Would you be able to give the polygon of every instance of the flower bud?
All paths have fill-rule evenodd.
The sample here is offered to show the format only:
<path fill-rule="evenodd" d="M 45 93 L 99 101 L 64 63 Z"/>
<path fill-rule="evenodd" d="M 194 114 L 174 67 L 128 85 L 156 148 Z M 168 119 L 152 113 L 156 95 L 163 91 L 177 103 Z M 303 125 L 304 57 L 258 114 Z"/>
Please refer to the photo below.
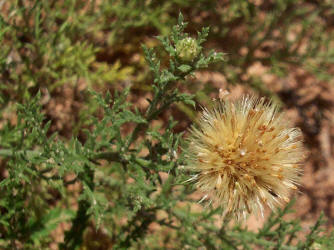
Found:
<path fill-rule="evenodd" d="M 311 250 L 319 250 L 324 249 L 322 245 L 316 242 L 314 242 L 310 247 Z"/>
<path fill-rule="evenodd" d="M 190 62 L 194 60 L 199 54 L 201 50 L 201 47 L 200 47 L 195 39 L 188 37 L 189 38 L 185 38 L 177 42 L 176 47 L 176 51 L 177 55 L 182 61 L 186 62 Z"/>

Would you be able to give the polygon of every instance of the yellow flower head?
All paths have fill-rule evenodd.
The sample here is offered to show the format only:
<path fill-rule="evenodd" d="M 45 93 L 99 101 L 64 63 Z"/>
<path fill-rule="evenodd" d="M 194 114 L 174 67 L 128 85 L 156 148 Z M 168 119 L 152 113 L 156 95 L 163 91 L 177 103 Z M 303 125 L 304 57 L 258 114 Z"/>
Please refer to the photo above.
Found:
<path fill-rule="evenodd" d="M 263 98 L 259 99 L 255 97 L 246 97 L 235 102 L 227 101 L 221 101 L 218 106 L 211 110 L 205 109 L 199 122 L 199 126 L 191 128 L 188 169 L 197 172 L 190 180 L 195 180 L 198 188 L 206 194 L 211 200 L 225 208 L 225 215 L 233 216 L 238 220 L 242 217 L 246 218 L 247 214 L 260 211 L 263 216 L 263 205 L 267 205 L 272 209 L 283 200 L 288 202 L 289 189 L 297 189 L 296 185 L 300 178 L 300 166 L 304 157 L 301 133 L 299 129 L 290 127 L 288 122 L 281 113 L 278 113 L 278 108 L 273 102 L 266 102 Z"/>

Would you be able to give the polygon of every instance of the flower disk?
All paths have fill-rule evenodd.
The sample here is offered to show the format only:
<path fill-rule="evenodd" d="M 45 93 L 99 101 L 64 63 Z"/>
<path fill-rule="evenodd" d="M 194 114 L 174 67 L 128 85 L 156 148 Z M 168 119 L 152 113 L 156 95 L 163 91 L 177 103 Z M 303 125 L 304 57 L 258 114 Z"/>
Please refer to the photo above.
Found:
<path fill-rule="evenodd" d="M 225 215 L 233 216 L 238 220 L 250 213 L 259 211 L 263 214 L 263 206 L 267 205 L 272 209 L 283 201 L 289 202 L 288 194 L 290 189 L 297 189 L 296 185 L 300 178 L 300 166 L 304 157 L 303 145 L 301 140 L 302 136 L 299 129 L 289 127 L 289 122 L 283 118 L 283 114 L 278 113 L 278 107 L 271 102 L 266 102 L 263 98 L 259 99 L 255 97 L 245 97 L 237 102 L 223 101 L 215 108 L 211 110 L 204 109 L 198 128 L 192 127 L 191 131 L 189 153 L 189 168 L 197 173 L 190 180 L 196 181 L 197 187 L 213 200 L 225 209 Z"/>

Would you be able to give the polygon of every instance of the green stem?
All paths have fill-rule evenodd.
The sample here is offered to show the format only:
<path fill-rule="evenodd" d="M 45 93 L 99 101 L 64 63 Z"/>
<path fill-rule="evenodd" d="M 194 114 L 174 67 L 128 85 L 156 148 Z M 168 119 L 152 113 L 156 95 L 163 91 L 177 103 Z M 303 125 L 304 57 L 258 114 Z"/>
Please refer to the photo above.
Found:
<path fill-rule="evenodd" d="M 1 156 L 4 157 L 11 157 L 15 154 L 20 154 L 24 153 L 25 154 L 29 157 L 29 156 L 32 157 L 37 156 L 41 153 L 39 151 L 29 150 L 22 150 L 16 151 L 9 149 L 0 149 L 0 158 Z"/>
<path fill-rule="evenodd" d="M 128 231 L 128 235 L 127 236 L 124 240 L 119 242 L 119 247 L 123 249 L 129 249 L 131 245 L 131 241 L 135 241 L 139 238 L 142 238 L 143 235 L 146 231 L 151 222 L 155 221 L 156 219 L 156 215 L 155 211 L 160 208 L 159 207 L 155 207 L 145 210 L 139 210 L 136 215 L 127 225 L 122 228 L 122 231 Z M 132 229 L 133 225 L 134 227 L 132 231 Z"/>
<path fill-rule="evenodd" d="M 145 114 L 147 122 L 149 123 L 154 117 L 152 117 L 152 113 L 156 112 L 157 106 L 162 96 L 162 91 L 163 93 L 164 89 L 161 89 L 155 96 L 149 106 Z M 132 142 L 134 142 L 138 137 L 140 132 L 147 129 L 148 125 L 146 124 L 140 123 L 142 124 L 137 124 L 127 143 L 127 148 L 129 148 Z"/>
<path fill-rule="evenodd" d="M 157 95 L 152 102 L 145 114 L 147 123 L 145 124 L 138 124 L 135 128 L 130 138 L 127 143 L 127 148 L 129 148 L 132 142 L 133 142 L 138 138 L 139 134 L 142 130 L 146 130 L 148 127 L 148 123 L 153 120 L 173 103 L 170 99 L 166 98 L 167 100 L 165 103 L 164 100 L 160 100 L 162 98 L 162 94 L 160 93 L 165 92 L 163 88 Z M 161 107 L 157 109 L 157 105 L 159 104 L 159 100 L 162 104 L 163 103 Z"/>
<path fill-rule="evenodd" d="M 116 162 L 121 162 L 123 161 L 120 156 L 119 153 L 115 152 L 101 152 L 99 153 L 98 153 L 91 157 L 91 160 L 97 160 L 102 159 L 111 161 Z"/>
<path fill-rule="evenodd" d="M 82 245 L 83 237 L 84 232 L 88 225 L 90 216 L 91 215 L 88 211 L 92 204 L 88 201 L 83 199 L 79 201 L 79 207 L 76 216 L 72 221 L 72 226 L 70 230 L 65 233 L 65 238 L 64 243 L 60 245 L 60 249 L 77 249 Z M 81 177 L 82 181 L 86 183 L 93 193 L 95 187 L 94 180 L 94 170 L 89 167 L 90 166 L 85 165 L 85 173 Z"/>
<path fill-rule="evenodd" d="M 16 151 L 9 149 L 0 149 L 0 157 L 11 157 L 15 154 L 25 154 L 29 157 L 35 157 L 40 155 L 41 153 L 40 151 L 36 150 L 22 150 Z M 120 162 L 122 162 L 122 160 L 119 154 L 120 153 L 112 152 L 99 152 L 101 153 L 97 153 L 89 160 L 96 160 L 103 159 L 111 161 Z M 43 171 L 46 172 L 50 169 L 46 170 Z"/>

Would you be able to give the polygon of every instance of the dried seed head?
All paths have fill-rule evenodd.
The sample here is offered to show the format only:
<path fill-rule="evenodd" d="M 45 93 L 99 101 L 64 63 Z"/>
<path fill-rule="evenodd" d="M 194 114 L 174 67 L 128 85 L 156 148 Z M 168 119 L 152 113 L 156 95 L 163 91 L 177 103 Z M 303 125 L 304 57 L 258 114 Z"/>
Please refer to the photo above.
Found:
<path fill-rule="evenodd" d="M 289 122 L 279 113 L 276 105 L 271 102 L 266 103 L 263 98 L 259 99 L 255 97 L 246 97 L 236 102 L 225 101 L 220 103 L 218 107 L 211 110 L 204 109 L 198 128 L 192 127 L 190 136 L 189 161 L 187 168 L 198 173 L 191 179 L 196 181 L 197 187 L 209 197 L 225 209 L 225 215 L 234 216 L 237 220 L 248 213 L 263 211 L 264 204 L 274 209 L 281 201 L 287 202 L 290 188 L 295 190 L 300 178 L 300 165 L 303 160 L 304 151 L 301 139 L 301 133 L 299 129 L 289 127 Z"/>

